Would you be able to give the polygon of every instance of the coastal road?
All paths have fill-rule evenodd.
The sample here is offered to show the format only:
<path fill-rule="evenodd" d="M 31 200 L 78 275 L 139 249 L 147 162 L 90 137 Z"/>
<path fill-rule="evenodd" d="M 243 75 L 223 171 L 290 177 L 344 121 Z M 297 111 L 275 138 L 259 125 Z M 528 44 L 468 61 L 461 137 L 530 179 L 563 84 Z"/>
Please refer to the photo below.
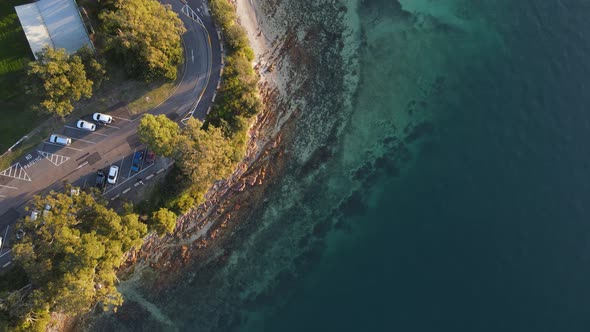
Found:
<path fill-rule="evenodd" d="M 75 124 L 78 119 L 73 119 L 55 133 L 72 138 L 72 144 L 68 146 L 60 146 L 46 141 L 40 144 L 5 170 L 0 170 L 0 237 L 4 237 L 3 246 L 0 250 L 0 270 L 11 261 L 10 248 L 14 223 L 29 212 L 25 211 L 26 204 L 34 195 L 62 189 L 65 183 L 71 183 L 77 186 L 85 187 L 94 185 L 94 174 L 100 169 L 106 170 L 113 164 L 121 167 L 118 184 L 122 183 L 135 175 L 130 168 L 134 152 L 146 149 L 141 145 L 137 132 L 137 124 L 142 115 L 136 116 L 131 115 L 123 103 L 113 105 L 103 112 L 113 116 L 115 121 L 112 125 L 98 126 L 96 132 L 89 132 L 78 129 Z M 180 121 L 188 116 L 193 116 L 202 120 L 206 115 L 218 85 L 222 63 L 219 38 L 205 2 L 200 0 L 193 0 L 186 3 L 179 0 L 161 0 L 165 4 L 169 4 L 182 20 L 187 30 L 182 37 L 185 61 L 183 71 L 173 92 L 166 100 L 149 111 L 150 114 L 165 114 L 172 119 Z M 122 186 L 115 185 L 107 188 L 111 196 L 123 190 Z M 162 164 L 157 162 L 151 168 Z"/>

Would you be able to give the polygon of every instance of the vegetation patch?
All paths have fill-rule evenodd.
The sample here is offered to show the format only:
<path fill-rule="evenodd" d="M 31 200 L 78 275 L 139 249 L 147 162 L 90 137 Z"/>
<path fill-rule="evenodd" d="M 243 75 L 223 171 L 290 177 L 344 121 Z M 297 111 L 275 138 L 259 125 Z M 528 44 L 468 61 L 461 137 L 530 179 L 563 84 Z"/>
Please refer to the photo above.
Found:
<path fill-rule="evenodd" d="M 24 82 L 23 77 L 25 76 L 27 63 L 33 59 L 28 43 L 13 6 L 31 2 L 27 0 L 1 0 L 0 5 L 0 118 L 5 119 L 10 119 L 10 121 L 0 121 L 0 151 L 4 152 L 12 144 L 43 121 L 47 117 L 30 110 L 30 104 L 25 94 Z"/>

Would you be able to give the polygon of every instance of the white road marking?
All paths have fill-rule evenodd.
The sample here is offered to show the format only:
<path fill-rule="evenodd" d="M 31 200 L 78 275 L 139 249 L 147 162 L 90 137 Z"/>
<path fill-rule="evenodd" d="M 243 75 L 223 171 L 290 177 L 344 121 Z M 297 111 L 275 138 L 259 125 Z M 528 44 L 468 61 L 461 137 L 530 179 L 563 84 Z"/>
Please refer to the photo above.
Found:
<path fill-rule="evenodd" d="M 194 64 L 194 51 L 195 50 L 191 49 L 191 55 L 192 61 Z"/>
<path fill-rule="evenodd" d="M 73 150 L 81 152 L 82 151 L 83 151 L 82 149 L 72 148 L 74 147 L 65 146 L 49 142 L 45 142 L 43 143 L 48 144 L 60 147 L 60 148 L 64 148 Z"/>
<path fill-rule="evenodd" d="M 128 119 L 115 116 L 111 116 L 114 118 L 130 122 L 133 122 L 133 120 Z"/>
<path fill-rule="evenodd" d="M 19 162 L 11 166 L 0 173 L 0 175 L 30 182 L 32 180 L 31 179 Z"/>
<path fill-rule="evenodd" d="M 10 189 L 18 189 L 20 188 L 10 186 L 2 185 L 0 185 L 0 187 Z"/>
<path fill-rule="evenodd" d="M 85 130 L 78 128 L 70 126 L 65 125 L 64 127 L 80 131 L 87 133 L 103 136 L 108 136 L 108 135 L 100 133 L 99 133 L 92 131 Z"/>
<path fill-rule="evenodd" d="M 11 261 L 9 261 L 2 266 L 4 268 L 5 268 L 13 262 Z"/>
<path fill-rule="evenodd" d="M 106 128 L 107 127 L 118 129 L 120 129 L 122 128 L 110 125 L 105 124 Z"/>
<path fill-rule="evenodd" d="M 71 158 L 62 155 L 56 154 L 51 153 L 43 151 L 38 151 L 39 154 L 47 159 L 53 164 L 56 166 L 59 166 L 70 159 Z"/>
<path fill-rule="evenodd" d="M 0 195 L 0 198 L 6 198 L 6 196 L 4 195 Z"/>
<path fill-rule="evenodd" d="M 151 167 L 155 165 L 155 163 L 151 164 L 144 169 L 139 172 L 132 175 L 131 177 L 116 185 L 109 190 L 105 191 L 102 195 L 103 196 L 117 188 L 122 185 L 126 182 L 130 180 L 139 174 L 147 170 Z"/>
<path fill-rule="evenodd" d="M 86 160 L 85 162 L 79 165 L 76 169 L 77 170 L 89 164 L 88 160 L 87 162 Z"/>
<path fill-rule="evenodd" d="M 3 236 L 4 241 L 2 241 L 2 243 L 0 245 L 0 253 L 1 253 L 3 246 L 6 241 L 8 232 L 10 226 L 7 226 L 6 229 L 4 237 Z"/>
<path fill-rule="evenodd" d="M 127 179 L 128 178 L 131 176 L 132 166 L 129 171 L 128 175 Z M 132 155 L 133 160 L 135 156 L 136 149 L 134 149 L 134 151 Z"/>
<path fill-rule="evenodd" d="M 71 139 L 74 140 L 80 141 L 91 144 L 96 144 L 96 142 L 91 141 L 82 139 L 74 138 Z"/>
<path fill-rule="evenodd" d="M 6 255 L 11 252 L 11 249 L 10 249 L 4 253 L 0 255 L 0 257 L 2 257 Z"/>

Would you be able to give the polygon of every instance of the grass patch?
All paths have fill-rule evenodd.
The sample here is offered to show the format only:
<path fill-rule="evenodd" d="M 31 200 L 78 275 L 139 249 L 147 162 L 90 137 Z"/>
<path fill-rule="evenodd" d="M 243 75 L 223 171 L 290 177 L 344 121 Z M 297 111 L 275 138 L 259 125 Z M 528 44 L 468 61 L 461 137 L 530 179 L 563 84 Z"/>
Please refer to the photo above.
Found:
<path fill-rule="evenodd" d="M 29 3 L 29 0 L 1 0 L 0 5 L 0 118 L 9 120 L 0 121 L 0 153 L 4 152 L 8 147 L 48 117 L 32 110 L 24 90 L 24 80 L 27 62 L 34 60 L 32 54 L 16 13 L 14 6 Z"/>
<path fill-rule="evenodd" d="M 78 117 L 96 112 L 104 112 L 112 106 L 121 102 L 125 103 L 132 114 L 140 114 L 146 112 L 156 106 L 169 97 L 176 87 L 177 82 L 161 81 L 147 83 L 143 81 L 130 79 L 124 74 L 124 70 L 118 66 L 108 62 L 106 67 L 108 78 L 98 90 L 94 92 L 92 98 L 77 103 L 74 111 L 70 117 Z M 178 76 L 181 77 L 181 67 Z"/>

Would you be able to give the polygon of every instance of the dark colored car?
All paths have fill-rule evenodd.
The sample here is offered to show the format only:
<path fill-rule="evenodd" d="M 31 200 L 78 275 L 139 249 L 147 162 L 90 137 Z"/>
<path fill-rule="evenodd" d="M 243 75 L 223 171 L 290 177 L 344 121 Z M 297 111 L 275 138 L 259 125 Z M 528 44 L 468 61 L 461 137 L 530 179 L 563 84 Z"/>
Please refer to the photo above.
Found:
<path fill-rule="evenodd" d="M 106 177 L 104 172 L 102 171 L 104 170 L 98 170 L 97 172 L 96 183 L 96 187 L 102 189 L 104 188 L 106 181 Z"/>
<path fill-rule="evenodd" d="M 156 156 L 154 152 L 155 151 L 148 151 L 146 155 L 145 162 L 146 164 L 150 165 L 150 164 L 154 163 Z"/>
<path fill-rule="evenodd" d="M 134 156 L 131 169 L 132 171 L 137 172 L 139 171 L 141 167 L 140 166 L 141 161 L 143 158 L 144 152 L 142 151 L 137 151 L 134 155 Z"/>

